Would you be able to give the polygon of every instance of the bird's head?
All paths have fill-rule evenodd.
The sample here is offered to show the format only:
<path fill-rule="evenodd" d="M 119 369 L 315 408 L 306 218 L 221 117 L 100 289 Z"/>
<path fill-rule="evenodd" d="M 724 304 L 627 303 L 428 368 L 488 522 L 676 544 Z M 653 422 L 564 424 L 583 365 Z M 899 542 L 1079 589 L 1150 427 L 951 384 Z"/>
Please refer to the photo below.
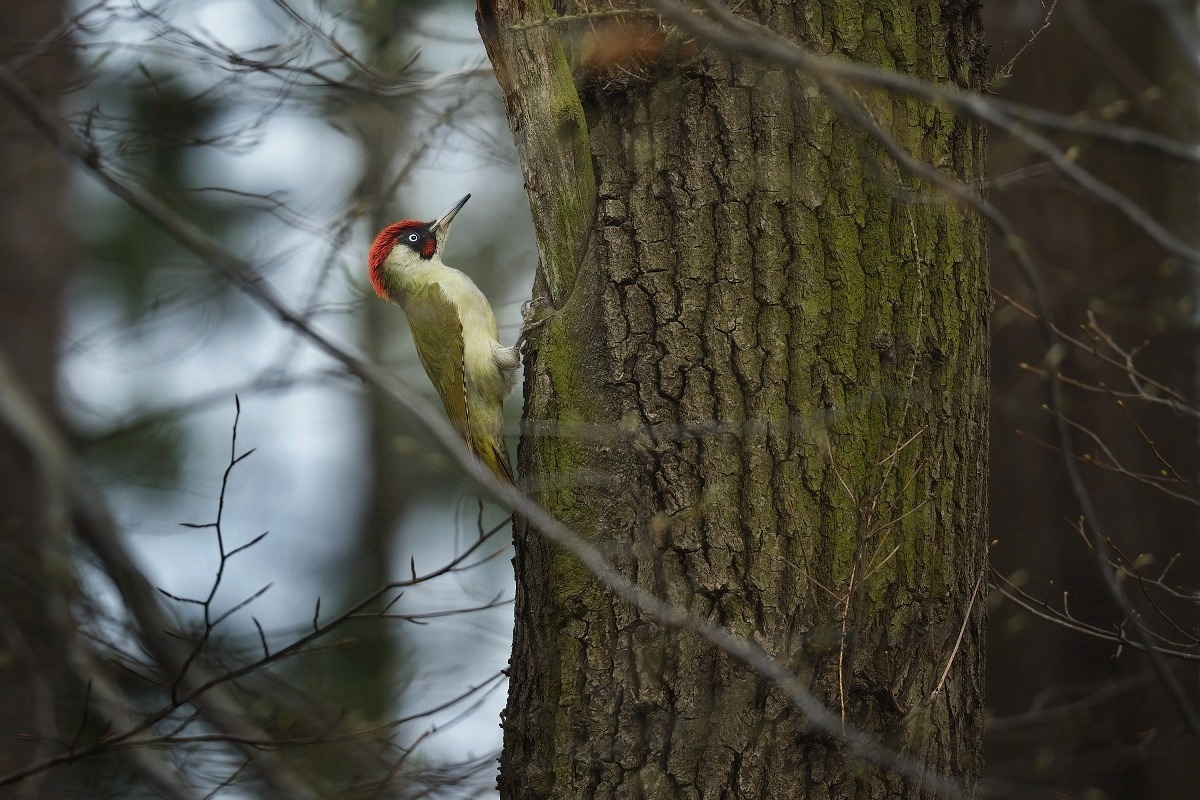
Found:
<path fill-rule="evenodd" d="M 368 258 L 369 274 L 372 285 L 379 296 L 385 299 L 389 298 L 384 281 L 384 268 L 403 269 L 418 265 L 423 261 L 440 258 L 453 218 L 470 198 L 470 193 L 434 221 L 403 220 L 389 225 L 378 234 L 370 249 Z"/>

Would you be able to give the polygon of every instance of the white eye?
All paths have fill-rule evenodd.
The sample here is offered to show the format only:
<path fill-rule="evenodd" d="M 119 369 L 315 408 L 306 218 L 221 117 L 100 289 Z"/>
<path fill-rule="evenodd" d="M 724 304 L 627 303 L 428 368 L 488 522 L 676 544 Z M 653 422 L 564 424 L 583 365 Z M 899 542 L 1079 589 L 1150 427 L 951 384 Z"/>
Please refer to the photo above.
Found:
<path fill-rule="evenodd" d="M 407 239 L 411 242 L 417 242 L 420 238 L 418 234 L 414 233 L 410 233 Z"/>

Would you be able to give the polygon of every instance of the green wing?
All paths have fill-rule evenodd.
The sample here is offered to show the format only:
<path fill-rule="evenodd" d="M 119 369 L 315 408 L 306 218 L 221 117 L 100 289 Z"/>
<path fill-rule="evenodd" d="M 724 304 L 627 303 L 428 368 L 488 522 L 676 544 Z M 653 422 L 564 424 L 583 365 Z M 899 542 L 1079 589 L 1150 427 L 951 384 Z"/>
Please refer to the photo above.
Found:
<path fill-rule="evenodd" d="M 405 304 L 405 311 L 411 327 L 418 356 L 427 374 L 441 398 L 448 416 L 471 452 L 476 454 L 469 418 L 465 377 L 462 325 L 456 308 L 449 300 L 439 285 L 434 283 L 412 293 Z"/>

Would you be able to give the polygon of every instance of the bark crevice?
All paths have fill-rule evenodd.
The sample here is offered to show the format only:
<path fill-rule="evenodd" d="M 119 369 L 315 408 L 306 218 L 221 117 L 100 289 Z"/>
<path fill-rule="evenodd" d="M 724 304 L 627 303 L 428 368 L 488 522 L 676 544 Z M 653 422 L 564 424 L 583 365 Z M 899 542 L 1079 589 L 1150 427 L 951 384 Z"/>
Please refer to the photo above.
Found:
<path fill-rule="evenodd" d="M 569 297 L 531 344 L 527 360 L 526 433 L 518 457 L 535 499 L 595 543 L 638 585 L 758 643 L 805 678 L 826 704 L 893 747 L 924 760 L 930 770 L 973 783 L 980 770 L 983 601 L 968 602 L 985 559 L 986 343 L 987 263 L 981 222 L 955 205 L 909 202 L 929 188 L 911 186 L 867 135 L 842 124 L 803 79 L 716 52 L 663 46 L 651 66 L 643 49 L 630 54 L 627 80 L 580 71 L 616 24 L 643 36 L 642 23 L 626 20 L 581 29 L 555 24 L 552 43 L 510 37 L 499 45 L 498 74 L 563 51 L 575 70 L 594 182 L 594 218 L 578 263 L 557 271 L 576 275 Z M 924 790 L 850 759 L 834 739 L 810 730 L 774 688 L 690 635 L 663 631 L 535 536 L 518 536 L 516 641 L 500 786 L 504 797 L 924 797 Z M 847 54 L 945 81 L 953 63 L 976 63 L 977 22 L 942 19 L 925 4 L 867 3 L 866 19 L 892 18 L 890 31 L 841 16 L 842 4 L 824 4 L 829 16 L 810 18 L 789 4 L 749 4 L 774 30 L 815 47 L 837 39 Z M 953 153 L 943 166 L 968 181 L 982 173 L 982 131 L 910 101 L 862 92 L 861 100 L 901 144 L 927 157 Z M 521 152 L 536 218 L 560 164 L 530 146 Z M 929 701 L 964 613 L 972 617 L 943 694 Z M 535 107 L 509 100 L 515 131 L 537 124 Z M 521 87 L 501 74 L 506 93 Z"/>

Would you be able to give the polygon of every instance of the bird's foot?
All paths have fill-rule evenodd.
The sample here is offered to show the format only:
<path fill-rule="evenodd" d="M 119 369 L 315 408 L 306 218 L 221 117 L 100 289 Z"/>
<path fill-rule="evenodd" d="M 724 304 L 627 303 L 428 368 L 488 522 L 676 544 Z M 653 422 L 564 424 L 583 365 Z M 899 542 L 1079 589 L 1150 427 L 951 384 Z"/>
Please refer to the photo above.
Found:
<path fill-rule="evenodd" d="M 528 299 L 521 306 L 522 324 L 521 330 L 514 346 L 520 348 L 532 333 L 552 319 L 553 313 L 548 313 L 548 299 L 544 296 Z"/>

